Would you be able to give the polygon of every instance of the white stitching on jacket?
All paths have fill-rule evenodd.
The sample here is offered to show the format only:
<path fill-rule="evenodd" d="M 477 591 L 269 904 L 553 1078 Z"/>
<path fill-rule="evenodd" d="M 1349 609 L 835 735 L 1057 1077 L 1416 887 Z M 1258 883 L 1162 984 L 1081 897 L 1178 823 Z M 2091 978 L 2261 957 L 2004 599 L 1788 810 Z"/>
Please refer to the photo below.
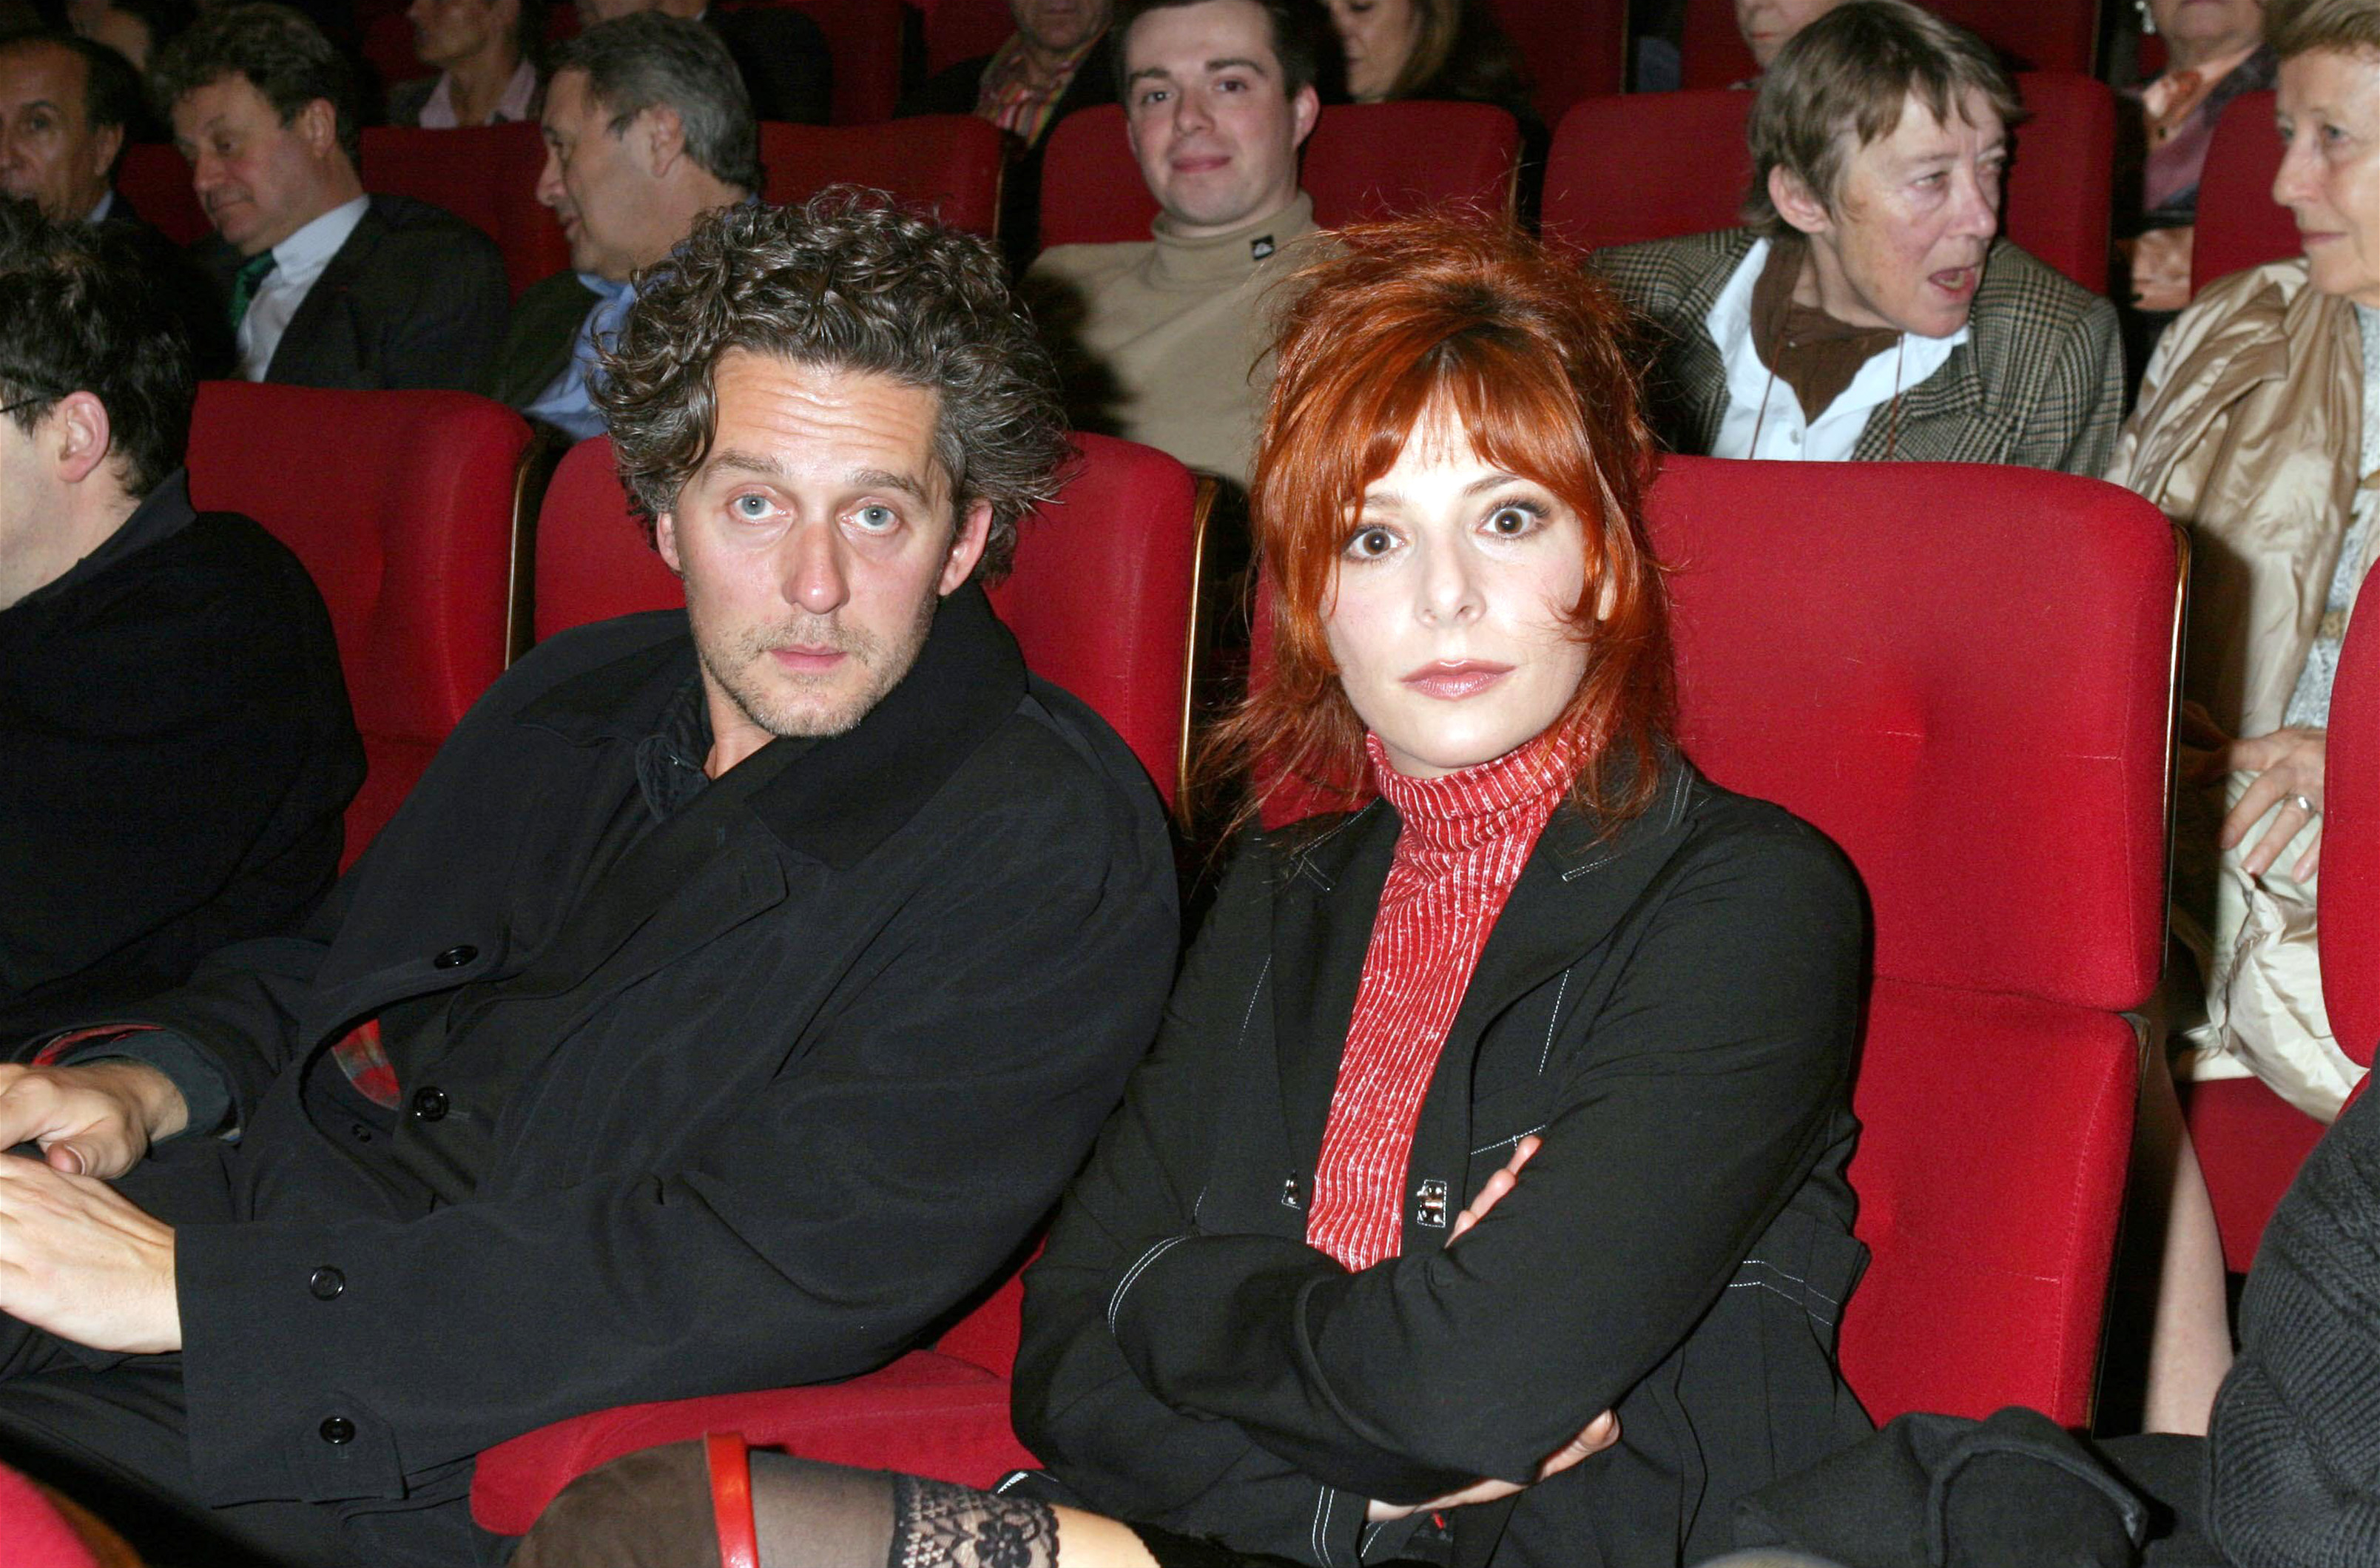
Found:
<path fill-rule="evenodd" d="M 1566 968 L 1560 978 L 1552 1014 L 1549 1017 L 1544 1047 L 1536 1071 L 1541 1076 L 1548 1060 L 1560 1015 L 1560 1009 L 1566 992 L 1567 983 L 1572 970 Z"/>
<path fill-rule="evenodd" d="M 1184 1234 L 1166 1237 L 1154 1245 L 1138 1258 L 1119 1282 L 1109 1302 L 1106 1316 L 1111 1333 L 1114 1332 L 1121 1301 L 1142 1271 L 1171 1247 L 1187 1239 Z"/>

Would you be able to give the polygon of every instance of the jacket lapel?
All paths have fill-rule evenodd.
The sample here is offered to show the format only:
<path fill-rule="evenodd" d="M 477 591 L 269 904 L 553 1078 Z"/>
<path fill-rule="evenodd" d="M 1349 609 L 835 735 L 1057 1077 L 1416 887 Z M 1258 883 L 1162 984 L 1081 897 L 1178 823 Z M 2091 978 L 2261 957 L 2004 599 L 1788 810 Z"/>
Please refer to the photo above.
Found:
<path fill-rule="evenodd" d="M 280 338 L 264 379 L 304 384 L 310 377 L 350 373 L 361 368 L 359 346 L 329 333 L 334 312 L 345 315 L 346 298 L 365 261 L 384 237 L 387 227 L 375 199 L 303 298 Z M 331 344 L 340 344 L 348 351 L 346 363 L 326 363 L 322 353 Z"/>
<path fill-rule="evenodd" d="M 1706 322 L 1718 298 L 1757 239 L 1748 228 L 1731 231 L 1714 262 L 1694 277 L 1682 293 L 1674 323 L 1675 340 L 1670 358 L 1673 396 L 1686 428 L 1680 434 L 1678 451 L 1707 453 L 1718 437 L 1728 408 L 1727 373 L 1723 356 L 1711 338 Z"/>

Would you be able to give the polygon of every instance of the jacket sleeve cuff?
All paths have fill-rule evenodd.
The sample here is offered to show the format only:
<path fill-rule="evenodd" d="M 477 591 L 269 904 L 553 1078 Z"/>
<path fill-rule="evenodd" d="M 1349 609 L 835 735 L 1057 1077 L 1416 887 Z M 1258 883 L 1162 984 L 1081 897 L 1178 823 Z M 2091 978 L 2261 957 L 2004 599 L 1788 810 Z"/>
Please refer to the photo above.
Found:
<path fill-rule="evenodd" d="M 71 1046 L 53 1056 L 45 1050 L 42 1057 L 49 1064 L 74 1065 L 115 1060 L 138 1062 L 152 1067 L 170 1081 L 185 1101 L 188 1119 L 182 1132 L 174 1136 L 201 1136 L 222 1132 L 231 1114 L 233 1102 L 226 1077 L 210 1056 L 193 1041 L 176 1031 L 150 1027 L 128 1027 L 124 1032 L 108 1034 Z"/>

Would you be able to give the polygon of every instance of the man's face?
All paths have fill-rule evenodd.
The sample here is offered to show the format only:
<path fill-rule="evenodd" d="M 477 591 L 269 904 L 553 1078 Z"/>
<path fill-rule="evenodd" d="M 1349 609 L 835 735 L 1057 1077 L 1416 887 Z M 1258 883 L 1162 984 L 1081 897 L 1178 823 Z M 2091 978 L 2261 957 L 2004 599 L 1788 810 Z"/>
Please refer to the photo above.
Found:
<path fill-rule="evenodd" d="M 514 20 L 503 0 L 413 0 L 407 12 L 414 30 L 416 56 L 425 65 L 442 70 L 480 54 L 493 39 L 511 30 Z"/>
<path fill-rule="evenodd" d="M 33 201 L 55 221 L 86 219 L 107 190 L 108 172 L 122 143 L 123 128 L 111 126 L 96 133 L 87 121 L 85 64 L 70 51 L 54 44 L 36 43 L 0 51 L 0 193 Z"/>
<path fill-rule="evenodd" d="M 1252 0 L 1205 0 L 1147 12 L 1133 24 L 1125 47 L 1125 103 L 1131 140 L 1146 181 L 1178 236 L 1193 238 L 1222 232 L 1277 211 L 1294 199 L 1297 189 L 1297 149 L 1313 127 L 1318 102 L 1310 86 L 1286 95 L 1266 12 Z"/>
<path fill-rule="evenodd" d="M 1782 47 L 1801 30 L 1840 4 L 1843 0 L 1734 0 L 1739 29 L 1757 66 L 1765 72 Z"/>
<path fill-rule="evenodd" d="M 646 10 L 659 8 L 660 0 L 574 0 L 582 29 L 591 28 L 604 22 Z"/>
<path fill-rule="evenodd" d="M 1111 14 L 1111 0 L 1011 0 L 1011 10 L 1017 30 L 1032 47 L 1050 56 L 1068 55 L 1099 36 L 1106 29 Z"/>
<path fill-rule="evenodd" d="M 592 93 L 586 72 L 565 69 L 549 83 L 541 121 L 548 152 L 535 192 L 539 201 L 552 209 L 562 222 L 575 270 L 596 273 L 615 282 L 625 281 L 644 260 L 638 214 L 646 193 L 646 175 L 636 148 L 638 123 L 616 137 L 608 127 L 612 115 Z"/>
<path fill-rule="evenodd" d="M 334 115 L 327 100 L 314 100 L 284 126 L 265 96 L 242 75 L 232 75 L 187 91 L 173 106 L 172 116 L 176 143 L 192 164 L 194 191 L 223 238 L 244 256 L 253 256 L 277 244 L 328 209 L 326 172 L 333 161 L 344 165 L 346 156 L 336 144 Z"/>
<path fill-rule="evenodd" d="M 1905 99 L 1900 122 L 1890 133 L 1850 154 L 1830 208 L 1805 222 L 1788 211 L 1788 220 L 1809 232 L 1823 302 L 1836 317 L 1852 325 L 1898 329 L 1928 337 L 1945 337 L 1965 326 L 1998 220 L 2007 150 L 2005 129 L 1980 92 L 1972 92 L 1946 125 L 1913 93 Z"/>
<path fill-rule="evenodd" d="M 964 584 L 984 548 L 990 503 L 976 503 L 954 527 L 949 480 L 933 452 L 940 395 L 877 373 L 821 368 L 732 348 L 714 366 L 716 424 L 710 451 L 656 528 L 662 557 L 682 577 L 719 753 L 739 759 L 771 736 L 838 735 L 855 726 L 908 672 L 926 638 L 939 598 Z"/>

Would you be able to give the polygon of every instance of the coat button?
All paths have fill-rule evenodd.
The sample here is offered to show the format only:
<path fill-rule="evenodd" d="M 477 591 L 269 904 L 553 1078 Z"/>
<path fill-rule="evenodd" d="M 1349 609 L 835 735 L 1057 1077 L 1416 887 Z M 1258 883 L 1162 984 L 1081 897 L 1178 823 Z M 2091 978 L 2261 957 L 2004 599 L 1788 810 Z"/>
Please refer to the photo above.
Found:
<path fill-rule="evenodd" d="M 436 954 L 432 961 L 435 967 L 442 969 L 449 969 L 460 967 L 472 962 L 478 955 L 476 947 L 468 944 L 458 944 Z"/>
<path fill-rule="evenodd" d="M 412 1114 L 422 1122 L 435 1122 L 441 1120 L 449 1111 L 449 1099 L 444 1091 L 433 1086 L 425 1086 L 416 1091 L 411 1101 Z"/>
<path fill-rule="evenodd" d="M 323 1266 L 313 1271 L 309 1280 L 309 1290 L 317 1300 L 327 1301 L 334 1299 L 343 1294 L 345 1287 L 344 1272 L 334 1267 Z"/>
<path fill-rule="evenodd" d="M 336 1447 L 350 1443 L 357 1434 L 354 1423 L 346 1417 L 334 1416 L 322 1421 L 318 1429 L 322 1440 Z"/>

